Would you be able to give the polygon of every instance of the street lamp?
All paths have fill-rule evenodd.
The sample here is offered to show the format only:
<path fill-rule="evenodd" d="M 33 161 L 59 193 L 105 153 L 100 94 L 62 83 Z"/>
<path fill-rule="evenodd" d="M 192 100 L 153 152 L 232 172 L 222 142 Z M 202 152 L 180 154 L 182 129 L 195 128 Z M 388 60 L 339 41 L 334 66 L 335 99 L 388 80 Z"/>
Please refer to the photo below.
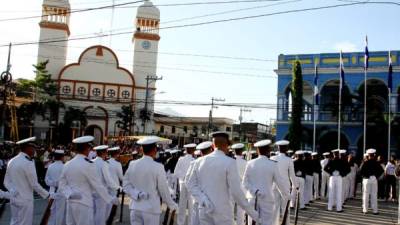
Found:
<path fill-rule="evenodd" d="M 50 137 L 49 141 L 50 147 L 52 145 L 53 133 L 53 129 L 56 125 L 56 121 L 51 121 L 50 124 Z"/>

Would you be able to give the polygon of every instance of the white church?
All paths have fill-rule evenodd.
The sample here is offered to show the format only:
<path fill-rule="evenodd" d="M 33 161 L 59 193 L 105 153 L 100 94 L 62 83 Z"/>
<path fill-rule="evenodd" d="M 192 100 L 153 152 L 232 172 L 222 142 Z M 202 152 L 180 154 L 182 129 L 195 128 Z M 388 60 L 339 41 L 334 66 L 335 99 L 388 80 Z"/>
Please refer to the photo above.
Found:
<path fill-rule="evenodd" d="M 144 100 L 148 90 L 148 111 L 154 111 L 153 99 L 155 92 L 155 81 L 147 82 L 147 76 L 156 76 L 159 35 L 160 11 L 148 0 L 138 8 L 135 22 L 136 30 L 133 34 L 133 49 L 134 53 L 133 68 L 126 68 L 120 67 L 118 57 L 112 49 L 99 45 L 91 46 L 82 52 L 79 58 L 74 63 L 66 64 L 68 45 L 66 41 L 46 43 L 46 40 L 68 40 L 70 33 L 70 5 L 68 0 L 44 0 L 40 25 L 40 42 L 38 52 L 38 62 L 49 60 L 47 68 L 53 79 L 58 85 L 59 89 L 58 96 L 59 100 L 65 104 L 66 108 L 71 107 L 80 108 L 86 112 L 88 120 L 87 126 L 80 131 L 80 133 L 94 135 L 97 143 L 101 143 L 120 131 L 115 122 L 119 119 L 116 115 L 123 105 L 132 105 L 135 112 L 135 121 L 134 132 L 153 133 L 155 124 L 151 118 L 144 126 L 139 118 L 139 111 L 144 108 Z M 148 67 L 138 69 L 137 65 L 144 61 L 149 62 Z M 60 120 L 62 120 L 64 112 L 60 112 Z"/>

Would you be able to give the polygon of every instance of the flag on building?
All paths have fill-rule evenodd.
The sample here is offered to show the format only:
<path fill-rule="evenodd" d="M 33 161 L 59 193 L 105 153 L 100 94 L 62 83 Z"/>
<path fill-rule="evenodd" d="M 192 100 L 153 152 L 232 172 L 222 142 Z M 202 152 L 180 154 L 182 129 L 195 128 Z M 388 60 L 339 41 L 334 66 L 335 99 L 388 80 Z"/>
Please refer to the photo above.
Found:
<path fill-rule="evenodd" d="M 315 105 L 319 105 L 319 94 L 318 81 L 319 77 L 318 72 L 318 67 L 316 64 L 315 69 L 314 84 L 314 93 Z"/>
<path fill-rule="evenodd" d="M 389 51 L 388 59 L 389 63 L 388 68 L 389 66 L 388 71 L 388 82 L 387 80 L 389 92 L 390 95 L 392 93 L 393 79 L 393 70 L 392 65 L 391 52 Z"/>
<path fill-rule="evenodd" d="M 345 82 L 344 66 L 343 60 L 342 53 L 342 52 L 340 52 L 340 84 L 339 89 L 340 87 L 340 91 L 341 93 Z"/>
<path fill-rule="evenodd" d="M 366 35 L 365 44 L 365 49 L 364 64 L 366 70 L 367 70 L 369 66 L 369 57 L 368 42 L 368 38 Z"/>

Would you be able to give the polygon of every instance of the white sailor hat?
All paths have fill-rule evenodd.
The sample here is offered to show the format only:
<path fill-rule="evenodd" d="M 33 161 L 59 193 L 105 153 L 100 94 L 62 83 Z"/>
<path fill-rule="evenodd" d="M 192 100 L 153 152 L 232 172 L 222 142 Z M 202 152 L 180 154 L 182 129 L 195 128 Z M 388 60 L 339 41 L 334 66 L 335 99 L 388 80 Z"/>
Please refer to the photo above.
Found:
<path fill-rule="evenodd" d="M 116 147 L 108 148 L 108 151 L 116 151 L 120 150 L 120 147 L 118 146 L 114 146 Z"/>
<path fill-rule="evenodd" d="M 181 151 L 178 149 L 173 149 L 175 150 L 171 150 L 170 152 L 171 154 L 175 154 Z"/>
<path fill-rule="evenodd" d="M 199 150 L 197 150 L 193 153 L 196 155 L 201 155 L 201 151 Z"/>
<path fill-rule="evenodd" d="M 130 154 L 135 155 L 139 153 L 137 152 L 139 151 L 135 150 Z"/>
<path fill-rule="evenodd" d="M 250 154 L 256 154 L 258 152 L 256 150 L 252 150 L 251 149 Z"/>
<path fill-rule="evenodd" d="M 317 156 L 319 154 L 316 152 L 311 153 L 312 156 Z"/>
<path fill-rule="evenodd" d="M 348 152 L 346 150 L 342 149 L 340 149 L 339 152 L 341 154 L 346 154 Z"/>
<path fill-rule="evenodd" d="M 106 150 L 110 147 L 107 145 L 99 145 L 101 146 L 97 146 L 93 148 L 93 150 L 97 151 L 101 151 Z"/>
<path fill-rule="evenodd" d="M 329 152 L 325 152 L 324 154 L 323 152 L 323 156 L 329 156 L 331 154 Z"/>
<path fill-rule="evenodd" d="M 160 141 L 160 138 L 156 136 L 148 136 L 144 137 L 137 141 L 137 144 L 142 145 L 146 145 L 155 144 Z"/>
<path fill-rule="evenodd" d="M 36 141 L 36 137 L 29 137 L 31 138 L 24 139 L 17 142 L 16 141 L 16 145 L 21 145 L 31 143 Z"/>
<path fill-rule="evenodd" d="M 369 149 L 365 152 L 368 154 L 375 154 L 376 153 L 376 149 L 371 149 L 373 148 Z"/>
<path fill-rule="evenodd" d="M 196 144 L 194 143 L 189 143 L 191 144 L 187 144 L 182 147 L 186 148 L 196 148 Z"/>
<path fill-rule="evenodd" d="M 300 150 L 299 150 L 294 153 L 297 155 L 303 155 L 304 153 L 304 151 Z"/>
<path fill-rule="evenodd" d="M 341 149 L 335 149 L 330 152 L 334 153 L 338 152 L 339 154 L 340 150 Z"/>
<path fill-rule="evenodd" d="M 290 154 L 294 152 L 293 150 L 288 150 L 287 153 L 291 153 Z"/>
<path fill-rule="evenodd" d="M 246 146 L 242 143 L 235 143 L 237 144 L 233 144 L 231 147 L 231 149 L 242 149 Z"/>
<path fill-rule="evenodd" d="M 217 131 L 212 133 L 211 132 L 210 137 L 227 137 L 225 138 L 229 139 L 229 134 L 227 132 L 221 131 Z"/>
<path fill-rule="evenodd" d="M 76 138 L 72 141 L 72 143 L 77 144 L 82 144 L 91 142 L 95 139 L 94 138 L 93 136 L 84 136 Z"/>
<path fill-rule="evenodd" d="M 60 149 L 57 149 L 53 151 L 54 154 L 58 154 L 63 155 L 65 154 L 64 150 Z"/>
<path fill-rule="evenodd" d="M 198 150 L 202 150 L 210 148 L 212 146 L 212 142 L 210 141 L 206 141 L 204 142 L 203 142 L 198 145 L 197 145 L 196 149 Z"/>
<path fill-rule="evenodd" d="M 290 144 L 290 142 L 286 140 L 279 140 L 281 141 L 277 141 L 275 144 L 275 145 L 280 146 L 285 146 Z"/>
<path fill-rule="evenodd" d="M 271 140 L 267 139 L 259 141 L 254 144 L 254 147 L 263 147 L 267 146 L 271 144 Z"/>

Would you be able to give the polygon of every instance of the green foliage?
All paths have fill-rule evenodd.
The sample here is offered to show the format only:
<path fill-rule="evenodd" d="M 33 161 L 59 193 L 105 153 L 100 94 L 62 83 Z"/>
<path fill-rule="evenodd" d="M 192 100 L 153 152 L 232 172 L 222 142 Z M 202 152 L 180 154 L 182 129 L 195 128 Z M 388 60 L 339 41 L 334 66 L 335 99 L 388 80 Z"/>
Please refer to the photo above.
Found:
<path fill-rule="evenodd" d="M 71 127 L 73 123 L 73 121 L 79 121 L 81 127 L 86 127 L 87 123 L 87 117 L 86 112 L 80 109 L 71 107 L 68 107 L 67 112 L 66 110 L 63 120 L 65 126 Z"/>
<path fill-rule="evenodd" d="M 35 69 L 36 76 L 34 82 L 36 90 L 36 93 L 40 95 L 44 95 L 45 96 L 40 96 L 39 101 L 41 98 L 45 98 L 45 99 L 53 97 L 57 94 L 57 86 L 53 80 L 52 81 L 51 76 L 46 69 L 46 67 L 49 61 L 48 60 L 43 62 L 40 62 L 36 65 L 32 65 Z"/>
<path fill-rule="evenodd" d="M 133 121 L 134 116 L 134 112 L 132 108 L 132 105 L 127 106 L 127 105 L 121 107 L 121 111 L 116 114 L 120 119 L 115 123 L 117 123 L 119 128 L 121 128 L 124 132 L 124 134 L 129 133 L 130 133 Z"/>
<path fill-rule="evenodd" d="M 300 61 L 296 60 L 293 66 L 292 73 L 292 82 L 291 86 L 292 100 L 292 109 L 290 125 L 289 130 L 289 135 L 290 145 L 291 149 L 295 150 L 299 150 L 301 148 L 302 132 L 302 126 L 301 121 L 303 114 L 303 85 L 302 70 L 301 66 Z"/>

